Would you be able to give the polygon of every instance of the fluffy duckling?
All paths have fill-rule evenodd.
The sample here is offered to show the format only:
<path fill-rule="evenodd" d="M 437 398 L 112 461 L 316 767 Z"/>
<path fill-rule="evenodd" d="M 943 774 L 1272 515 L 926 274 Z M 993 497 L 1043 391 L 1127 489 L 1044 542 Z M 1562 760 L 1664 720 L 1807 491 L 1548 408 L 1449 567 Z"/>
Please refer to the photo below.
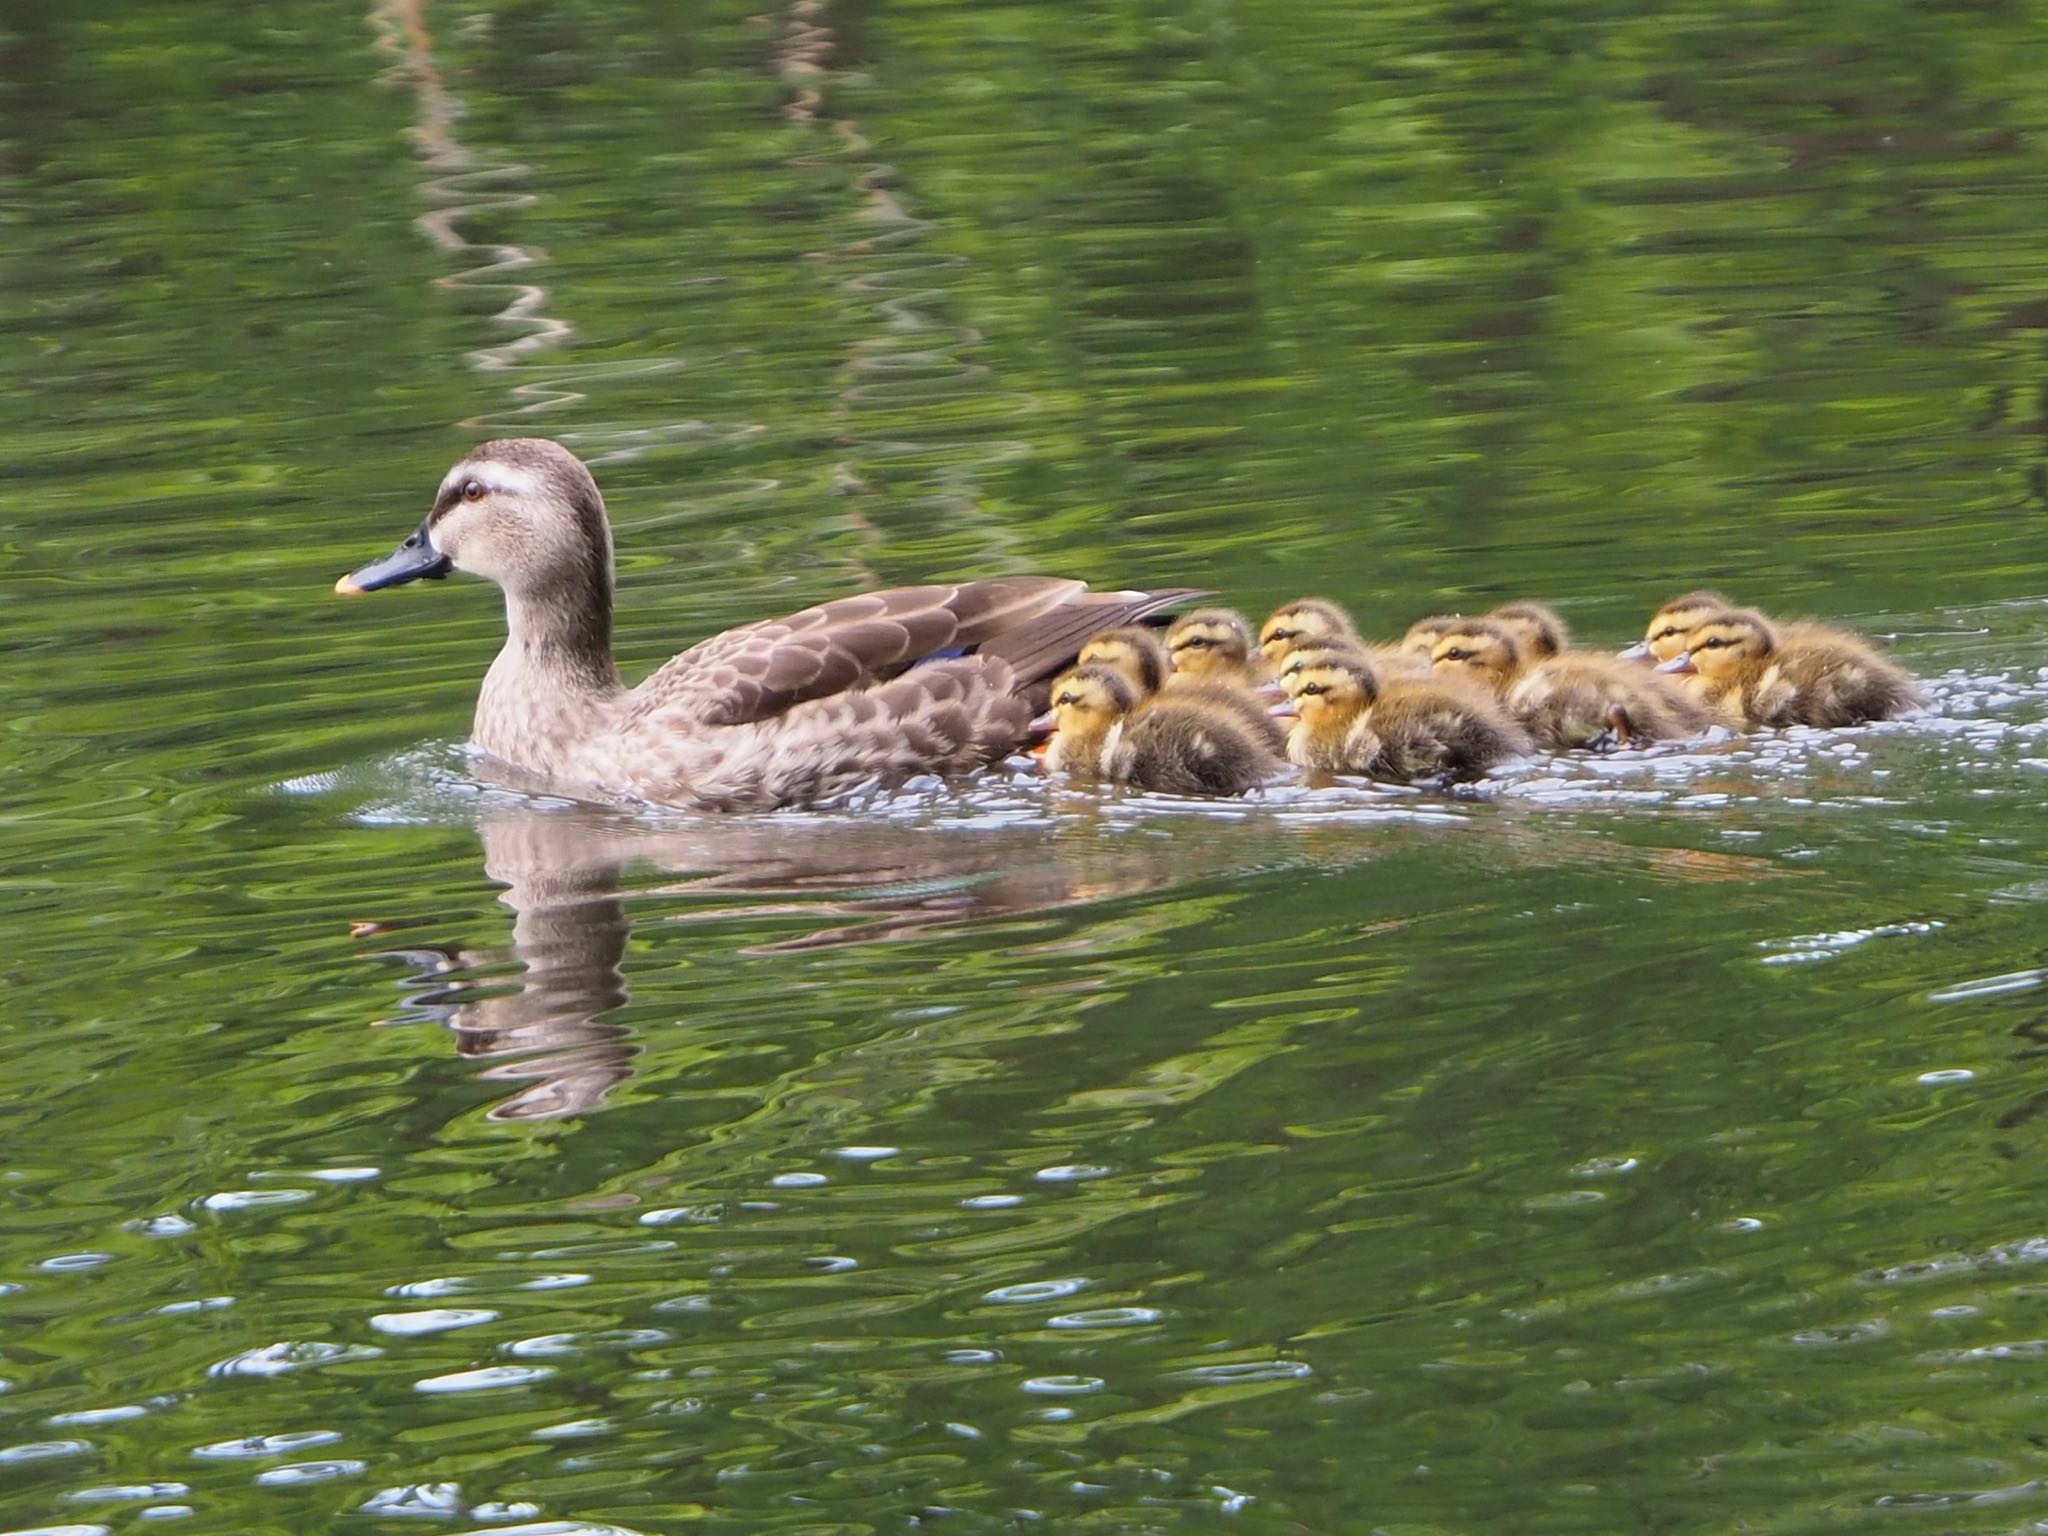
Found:
<path fill-rule="evenodd" d="M 1440 775 L 1452 779 L 1476 776 L 1501 761 L 1529 750 L 1528 738 L 1497 701 L 1481 689 L 1450 679 L 1382 679 L 1369 660 L 1359 653 L 1334 649 L 1296 654 L 1283 670 L 1281 682 L 1300 717 L 1289 736 L 1288 755 L 1299 766 L 1323 772 L 1361 772 L 1379 778 L 1407 781 Z"/>
<path fill-rule="evenodd" d="M 1083 646 L 1076 665 L 1104 665 L 1122 673 L 1133 688 L 1136 702 L 1141 705 L 1163 690 L 1177 698 L 1194 697 L 1199 707 L 1228 712 L 1277 754 L 1284 749 L 1285 729 L 1255 692 L 1238 682 L 1170 671 L 1167 651 L 1156 634 L 1145 626 L 1128 626 L 1096 635 Z"/>
<path fill-rule="evenodd" d="M 1665 603 L 1652 616 L 1646 628 L 1644 639 L 1621 653 L 1625 659 L 1666 662 L 1684 650 L 1686 634 L 1706 618 L 1735 609 L 1736 604 L 1718 591 L 1700 589 L 1683 594 Z"/>
<path fill-rule="evenodd" d="M 1464 615 L 1439 614 L 1422 618 L 1411 625 L 1394 649 L 1426 670 L 1431 664 L 1431 656 L 1436 643 L 1444 633 L 1465 623 Z"/>
<path fill-rule="evenodd" d="M 1247 697 L 1234 691 L 1200 686 L 1174 690 L 1145 701 L 1123 674 L 1106 665 L 1087 665 L 1069 671 L 1053 686 L 1052 706 L 1055 728 L 1045 759 L 1047 769 L 1081 775 L 1098 775 L 1149 790 L 1188 794 L 1236 795 L 1270 780 L 1285 768 L 1271 735 L 1273 722 Z"/>
<path fill-rule="evenodd" d="M 1442 635 L 1433 654 L 1433 667 L 1493 689 L 1537 744 L 1554 751 L 1624 745 L 1643 740 L 1677 739 L 1703 732 L 1712 721 L 1707 709 L 1659 675 L 1602 653 L 1570 650 L 1532 661 L 1508 625 L 1480 618 Z"/>
<path fill-rule="evenodd" d="M 1398 647 L 1364 640 L 1346 611 L 1334 602 L 1318 598 L 1301 598 L 1277 608 L 1260 629 L 1260 651 L 1268 665 L 1277 671 L 1293 653 L 1312 649 L 1350 649 L 1360 651 L 1383 671 L 1417 675 L 1427 671 L 1427 658 L 1404 652 Z"/>
<path fill-rule="evenodd" d="M 1707 618 L 1684 635 L 1686 648 L 1662 664 L 1659 671 L 1697 678 L 1700 695 L 1729 723 L 1744 727 L 1839 726 L 1896 716 L 1923 703 L 1914 679 L 1860 637 L 1813 624 L 1781 629 L 1755 610 L 1732 610 Z"/>
<path fill-rule="evenodd" d="M 1202 608 L 1181 616 L 1167 630 L 1164 642 L 1174 673 L 1256 686 L 1266 681 L 1266 670 L 1250 625 L 1240 614 L 1226 608 Z"/>
<path fill-rule="evenodd" d="M 1346 645 L 1363 649 L 1365 643 L 1348 613 L 1336 603 L 1321 598 L 1303 597 L 1276 608 L 1261 627 L 1258 639 L 1260 652 L 1268 664 L 1277 670 L 1294 651 Z"/>
<path fill-rule="evenodd" d="M 1120 672 L 1133 684 L 1141 698 L 1157 693 L 1167 680 L 1170 664 L 1166 649 L 1156 632 L 1144 626 L 1134 625 L 1101 632 L 1090 638 L 1079 651 L 1076 666 L 1103 665 Z"/>
<path fill-rule="evenodd" d="M 1507 692 L 1504 702 L 1538 744 L 1555 752 L 1581 747 L 1627 746 L 1647 741 L 1684 739 L 1703 733 L 1714 721 L 1707 707 L 1659 674 L 1609 655 L 1581 650 L 1564 652 L 1527 670 Z"/>
<path fill-rule="evenodd" d="M 1508 628 L 1514 634 L 1526 661 L 1539 661 L 1562 653 L 1570 648 L 1570 633 L 1563 619 L 1548 605 L 1532 600 L 1519 600 L 1496 606 L 1484 616 Z"/>

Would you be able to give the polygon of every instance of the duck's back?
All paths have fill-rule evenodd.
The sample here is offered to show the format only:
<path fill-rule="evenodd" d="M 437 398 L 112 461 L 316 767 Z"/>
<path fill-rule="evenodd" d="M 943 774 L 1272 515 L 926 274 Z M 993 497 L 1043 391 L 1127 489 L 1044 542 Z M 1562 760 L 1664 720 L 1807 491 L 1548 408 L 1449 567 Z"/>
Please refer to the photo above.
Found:
<path fill-rule="evenodd" d="M 1508 707 L 1539 745 L 1558 752 L 1591 745 L 1611 735 L 1617 742 L 1675 739 L 1702 733 L 1712 721 L 1707 708 L 1656 673 L 1596 651 L 1566 651 L 1532 668 L 1507 694 Z"/>
<path fill-rule="evenodd" d="M 1283 769 L 1279 754 L 1238 712 L 1196 706 L 1188 696 L 1169 692 L 1125 722 L 1104 752 L 1103 767 L 1109 777 L 1147 789 L 1181 794 L 1238 795 L 1265 782 Z"/>
<path fill-rule="evenodd" d="M 1073 659 L 1084 639 L 1102 628 L 1136 621 L 1185 597 L 1181 592 L 1091 592 L 1078 580 L 1032 577 L 886 590 L 852 597 L 721 633 L 676 656 L 631 691 L 612 739 L 592 745 L 609 757 L 609 779 L 651 799 L 726 808 L 810 803 L 921 774 L 963 772 L 996 760 L 1022 742 L 1043 681 Z"/>
<path fill-rule="evenodd" d="M 1756 707 L 1770 716 L 1766 723 L 1832 727 L 1894 717 L 1920 705 L 1924 701 L 1912 677 L 1867 641 L 1848 632 L 1806 622 L 1790 628 L 1772 659 L 1781 682 L 1775 691 L 1762 686 L 1756 690 Z"/>

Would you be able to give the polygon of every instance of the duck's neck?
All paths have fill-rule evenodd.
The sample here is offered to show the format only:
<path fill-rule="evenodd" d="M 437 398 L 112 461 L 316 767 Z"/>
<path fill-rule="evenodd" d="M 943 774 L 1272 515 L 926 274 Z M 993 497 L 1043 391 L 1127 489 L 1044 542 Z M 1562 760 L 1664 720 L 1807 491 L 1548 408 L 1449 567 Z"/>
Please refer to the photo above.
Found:
<path fill-rule="evenodd" d="M 614 706 L 623 693 L 611 652 L 611 591 L 608 580 L 586 590 L 566 583 L 537 591 L 506 591 L 507 640 L 485 677 L 479 696 L 473 734 L 476 745 L 500 759 L 548 775 L 573 777 L 576 751 L 608 727 Z"/>

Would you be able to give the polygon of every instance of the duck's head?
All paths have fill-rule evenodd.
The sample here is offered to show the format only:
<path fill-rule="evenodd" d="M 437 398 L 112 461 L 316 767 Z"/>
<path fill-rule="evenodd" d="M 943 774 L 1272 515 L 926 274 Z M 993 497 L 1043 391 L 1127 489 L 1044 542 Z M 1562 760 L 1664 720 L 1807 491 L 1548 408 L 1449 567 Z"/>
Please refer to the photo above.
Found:
<path fill-rule="evenodd" d="M 1249 625 L 1241 615 L 1224 608 L 1199 609 L 1178 619 L 1167 631 L 1164 642 L 1174 672 L 1197 676 L 1226 676 L 1240 671 L 1248 664 L 1256 645 Z"/>
<path fill-rule="evenodd" d="M 1410 626 L 1397 646 L 1398 653 L 1424 666 L 1430 664 L 1436 642 L 1445 634 L 1468 622 L 1462 615 L 1440 614 L 1420 619 Z"/>
<path fill-rule="evenodd" d="M 1122 674 L 1140 697 L 1148 697 L 1160 690 L 1168 670 L 1167 652 L 1159 637 L 1149 628 L 1133 625 L 1101 632 L 1090 638 L 1082 647 L 1077 660 L 1079 667 L 1102 666 Z"/>
<path fill-rule="evenodd" d="M 1122 673 L 1109 665 L 1079 665 L 1057 678 L 1049 699 L 1053 730 L 1070 739 L 1097 740 L 1135 708 L 1139 697 L 1131 682 Z"/>
<path fill-rule="evenodd" d="M 1429 653 L 1432 671 L 1468 678 L 1502 692 L 1513 682 L 1523 666 L 1523 653 L 1512 628 L 1488 618 L 1466 620 L 1442 633 Z"/>
<path fill-rule="evenodd" d="M 1658 672 L 1699 675 L 1710 684 L 1722 682 L 1745 667 L 1770 655 L 1779 644 L 1775 628 L 1760 614 L 1751 610 L 1729 610 L 1706 617 L 1683 634 L 1683 648 L 1659 665 Z"/>
<path fill-rule="evenodd" d="M 1676 597 L 1659 608 L 1648 623 L 1643 641 L 1623 652 L 1624 658 L 1667 662 L 1684 649 L 1686 634 L 1706 618 L 1735 610 L 1735 605 L 1725 595 L 1709 590 L 1696 590 Z"/>
<path fill-rule="evenodd" d="M 1285 604 L 1275 610 L 1261 627 L 1258 638 L 1260 652 L 1271 666 L 1279 667 L 1294 651 L 1314 648 L 1341 641 L 1356 643 L 1359 637 L 1350 617 L 1339 605 L 1324 599 L 1308 597 Z"/>
<path fill-rule="evenodd" d="M 1519 600 L 1495 607 L 1485 616 L 1511 631 L 1525 661 L 1538 661 L 1558 655 L 1570 645 L 1569 632 L 1562 618 L 1546 604 L 1530 600 Z"/>
<path fill-rule="evenodd" d="M 1325 648 L 1299 651 L 1291 655 L 1281 670 L 1280 684 L 1305 728 L 1312 732 L 1341 731 L 1372 705 L 1379 693 L 1379 678 L 1369 659 L 1357 649 Z"/>
<path fill-rule="evenodd" d="M 538 595 L 557 589 L 584 593 L 597 588 L 609 599 L 612 576 L 612 541 L 602 498 L 588 469 L 567 449 L 546 439 L 508 439 L 481 444 L 446 472 L 427 517 L 392 553 L 339 579 L 334 590 L 347 596 L 447 574 L 452 569 L 480 575 L 515 595 Z"/>

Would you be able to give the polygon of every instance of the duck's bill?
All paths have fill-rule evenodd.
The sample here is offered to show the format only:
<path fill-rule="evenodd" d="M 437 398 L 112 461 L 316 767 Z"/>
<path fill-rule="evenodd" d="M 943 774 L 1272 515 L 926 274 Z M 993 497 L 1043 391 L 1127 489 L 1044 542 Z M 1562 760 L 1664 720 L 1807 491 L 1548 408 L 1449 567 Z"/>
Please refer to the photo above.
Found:
<path fill-rule="evenodd" d="M 1697 672 L 1690 652 L 1683 652 L 1658 665 L 1655 669 L 1658 673 L 1678 675 L 1689 675 Z"/>
<path fill-rule="evenodd" d="M 452 569 L 450 560 L 434 547 L 428 535 L 427 526 L 424 522 L 389 555 L 362 567 L 336 581 L 335 590 L 340 595 L 357 595 L 422 579 L 441 579 Z"/>
<path fill-rule="evenodd" d="M 1641 662 L 1653 660 L 1653 654 L 1647 641 L 1640 641 L 1618 652 L 1619 659 Z"/>

